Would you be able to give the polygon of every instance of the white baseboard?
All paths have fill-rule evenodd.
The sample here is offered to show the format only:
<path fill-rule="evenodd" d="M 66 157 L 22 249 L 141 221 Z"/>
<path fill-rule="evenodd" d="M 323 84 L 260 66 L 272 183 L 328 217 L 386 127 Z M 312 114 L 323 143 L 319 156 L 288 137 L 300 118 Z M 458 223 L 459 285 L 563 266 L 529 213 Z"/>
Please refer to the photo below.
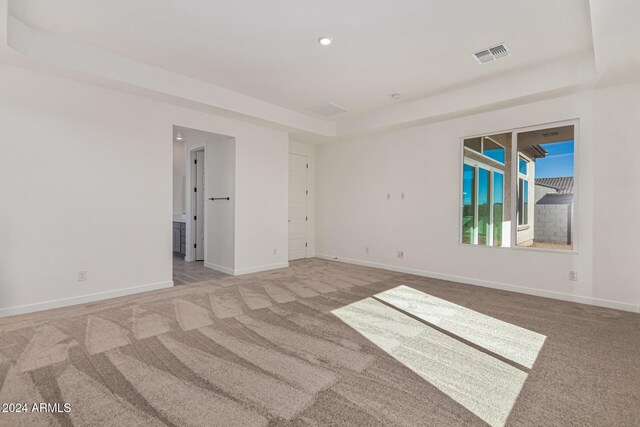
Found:
<path fill-rule="evenodd" d="M 205 267 L 210 268 L 223 273 L 231 275 L 236 275 L 235 270 L 231 268 L 225 267 L 211 263 L 205 261 L 204 264 Z"/>
<path fill-rule="evenodd" d="M 271 270 L 290 267 L 288 262 L 283 262 L 285 263 L 281 263 L 266 265 L 235 270 L 235 275 L 241 275 Z"/>
<path fill-rule="evenodd" d="M 205 261 L 204 266 L 227 274 L 236 276 L 265 271 L 276 269 L 289 267 L 289 263 L 280 263 L 247 268 L 241 269 L 233 269 L 226 267 L 221 266 L 211 263 Z"/>
<path fill-rule="evenodd" d="M 622 302 L 598 298 L 576 295 L 521 286 L 510 284 L 477 279 L 421 270 L 355 259 L 344 258 L 323 254 L 316 254 L 317 258 L 370 267 L 444 280 L 496 289 L 510 291 L 530 295 L 572 302 L 621 310 L 636 313 L 640 313 L 640 305 L 636 305 Z"/>
<path fill-rule="evenodd" d="M 173 287 L 173 281 L 166 281 L 127 288 L 80 296 L 66 298 L 7 308 L 0 308 L 0 318 L 3 317 L 40 311 L 45 310 L 98 301 L 118 297 L 149 291 Z"/>

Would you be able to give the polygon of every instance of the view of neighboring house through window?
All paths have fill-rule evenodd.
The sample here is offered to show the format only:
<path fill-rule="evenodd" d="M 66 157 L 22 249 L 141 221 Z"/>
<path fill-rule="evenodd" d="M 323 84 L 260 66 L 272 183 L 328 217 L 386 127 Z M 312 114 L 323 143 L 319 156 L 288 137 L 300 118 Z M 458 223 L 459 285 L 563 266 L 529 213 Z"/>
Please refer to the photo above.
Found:
<path fill-rule="evenodd" d="M 519 170 L 519 177 L 525 181 L 519 194 L 522 202 L 522 221 L 518 220 L 517 246 L 551 249 L 572 250 L 574 241 L 573 235 L 574 207 L 574 176 L 575 154 L 574 140 L 575 134 L 574 124 L 516 133 L 518 155 L 522 158 L 529 160 L 526 171 Z"/>
<path fill-rule="evenodd" d="M 462 243 L 474 245 L 526 247 L 573 250 L 573 225 L 574 207 L 573 198 L 574 176 L 574 124 L 526 131 L 517 131 L 464 139 L 463 144 L 462 211 Z"/>

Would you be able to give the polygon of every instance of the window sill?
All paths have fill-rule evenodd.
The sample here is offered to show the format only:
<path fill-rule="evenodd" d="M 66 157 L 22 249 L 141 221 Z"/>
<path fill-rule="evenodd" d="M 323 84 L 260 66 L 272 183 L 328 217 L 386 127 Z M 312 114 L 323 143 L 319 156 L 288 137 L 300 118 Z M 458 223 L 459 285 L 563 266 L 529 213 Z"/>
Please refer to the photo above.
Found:
<path fill-rule="evenodd" d="M 463 247 L 482 248 L 489 250 L 504 251 L 527 252 L 550 253 L 556 254 L 577 255 L 579 254 L 577 247 L 575 246 L 570 250 L 560 249 L 542 248 L 526 247 L 518 246 L 514 247 L 510 246 L 499 246 L 477 245 L 459 242 L 458 241 L 458 245 Z"/>

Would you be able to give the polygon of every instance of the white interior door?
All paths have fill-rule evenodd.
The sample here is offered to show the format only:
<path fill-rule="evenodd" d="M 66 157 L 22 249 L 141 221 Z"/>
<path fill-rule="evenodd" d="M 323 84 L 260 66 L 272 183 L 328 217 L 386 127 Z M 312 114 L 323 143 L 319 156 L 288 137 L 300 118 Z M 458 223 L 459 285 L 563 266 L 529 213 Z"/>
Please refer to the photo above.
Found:
<path fill-rule="evenodd" d="M 298 154 L 290 153 L 289 156 L 289 217 L 288 221 L 289 243 L 289 248 L 288 259 L 293 260 L 307 257 L 307 226 L 308 214 L 307 210 L 308 188 L 308 162 L 306 156 Z"/>
<path fill-rule="evenodd" d="M 204 260 L 204 222 L 205 217 L 204 213 L 205 205 L 205 167 L 204 150 L 196 151 L 195 176 L 196 174 L 195 187 L 195 208 L 194 212 L 195 220 L 195 237 L 194 241 L 196 246 L 195 249 L 195 260 L 200 261 Z"/>

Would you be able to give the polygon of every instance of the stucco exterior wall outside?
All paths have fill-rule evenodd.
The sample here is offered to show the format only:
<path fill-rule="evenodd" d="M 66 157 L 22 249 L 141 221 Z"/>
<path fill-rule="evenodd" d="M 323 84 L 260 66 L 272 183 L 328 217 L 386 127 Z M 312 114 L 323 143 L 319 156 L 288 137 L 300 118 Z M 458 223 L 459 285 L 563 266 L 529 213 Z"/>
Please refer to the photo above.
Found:
<path fill-rule="evenodd" d="M 570 234 L 570 205 L 564 204 L 537 204 L 535 207 L 535 236 L 534 238 L 536 242 L 557 243 L 571 243 Z"/>

